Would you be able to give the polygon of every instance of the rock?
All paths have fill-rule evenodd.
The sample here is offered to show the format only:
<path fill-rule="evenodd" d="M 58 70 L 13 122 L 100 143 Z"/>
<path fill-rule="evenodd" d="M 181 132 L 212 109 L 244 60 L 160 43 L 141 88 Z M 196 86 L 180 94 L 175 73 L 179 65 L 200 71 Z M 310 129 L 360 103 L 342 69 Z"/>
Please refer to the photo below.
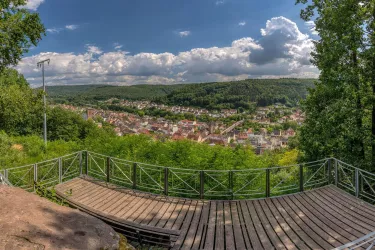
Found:
<path fill-rule="evenodd" d="M 100 220 L 78 210 L 58 205 L 36 195 L 17 188 L 0 185 L 0 249 L 14 250 L 33 249 L 37 250 L 44 249 L 119 249 L 120 236 L 109 226 Z"/>

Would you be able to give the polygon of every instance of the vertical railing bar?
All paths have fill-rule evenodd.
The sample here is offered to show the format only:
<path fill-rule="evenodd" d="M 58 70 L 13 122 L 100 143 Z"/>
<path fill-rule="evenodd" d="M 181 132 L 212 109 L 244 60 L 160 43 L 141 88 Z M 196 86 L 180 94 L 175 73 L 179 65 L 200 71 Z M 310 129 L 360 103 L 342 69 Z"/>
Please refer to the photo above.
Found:
<path fill-rule="evenodd" d="M 62 157 L 58 158 L 58 165 L 59 179 L 59 183 L 62 183 L 62 158 L 60 158 Z"/>
<path fill-rule="evenodd" d="M 204 172 L 202 169 L 200 172 L 200 199 L 204 199 Z"/>
<path fill-rule="evenodd" d="M 338 164 L 336 158 L 335 161 L 334 169 L 335 173 L 335 186 L 338 186 L 339 177 L 338 176 Z"/>
<path fill-rule="evenodd" d="M 111 163 L 110 165 L 111 159 L 110 157 L 107 157 L 106 170 L 106 180 L 108 184 L 110 181 L 110 169 Z"/>
<path fill-rule="evenodd" d="M 268 167 L 266 170 L 266 196 L 267 198 L 270 197 L 270 170 Z"/>
<path fill-rule="evenodd" d="M 137 185 L 137 179 L 136 181 L 137 173 L 137 163 L 133 163 L 133 174 L 132 179 L 133 185 L 133 189 L 136 189 Z"/>
<path fill-rule="evenodd" d="M 233 189 L 233 171 L 229 171 L 229 190 L 230 188 L 229 192 L 230 190 L 231 200 L 235 199 L 234 198 Z"/>
<path fill-rule="evenodd" d="M 164 168 L 164 195 L 168 196 L 168 192 L 169 178 L 169 170 L 168 168 Z"/>
<path fill-rule="evenodd" d="M 328 184 L 331 184 L 331 170 L 332 160 L 334 159 L 329 159 L 327 163 L 328 163 Z"/>
<path fill-rule="evenodd" d="M 304 190 L 304 176 L 303 169 L 304 171 L 303 166 L 302 164 L 298 167 L 300 167 L 299 176 L 300 192 L 303 192 Z"/>
<path fill-rule="evenodd" d="M 86 152 L 85 157 L 86 155 L 85 160 L 85 173 L 88 177 L 89 173 L 88 169 L 89 167 L 89 154 L 87 150 L 84 152 Z"/>
<path fill-rule="evenodd" d="M 80 176 L 82 175 L 83 171 L 83 153 L 84 152 L 80 151 L 79 156 L 79 170 Z"/>
<path fill-rule="evenodd" d="M 34 166 L 34 191 L 36 191 L 36 185 L 38 181 L 38 165 L 36 164 L 32 165 Z"/>
<path fill-rule="evenodd" d="M 358 199 L 360 193 L 359 186 L 359 171 L 356 167 L 355 172 L 355 194 Z"/>

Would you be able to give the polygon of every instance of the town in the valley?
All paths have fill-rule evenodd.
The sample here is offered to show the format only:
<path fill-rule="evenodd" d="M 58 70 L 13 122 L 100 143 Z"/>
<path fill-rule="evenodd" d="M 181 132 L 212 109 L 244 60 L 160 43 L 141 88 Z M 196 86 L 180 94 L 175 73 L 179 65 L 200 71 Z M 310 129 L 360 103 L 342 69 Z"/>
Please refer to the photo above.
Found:
<path fill-rule="evenodd" d="M 102 122 L 106 122 L 112 125 L 117 135 L 122 136 L 128 134 L 141 134 L 153 136 L 159 139 L 184 140 L 185 139 L 212 145 L 232 146 L 241 145 L 251 145 L 257 154 L 262 154 L 267 150 L 272 150 L 286 148 L 291 138 L 296 135 L 295 129 L 287 124 L 301 125 L 304 120 L 304 115 L 300 109 L 296 108 L 288 108 L 281 104 L 277 104 L 267 107 L 257 107 L 254 113 L 241 116 L 241 119 L 230 121 L 231 117 L 235 116 L 239 117 L 237 109 L 225 109 L 218 111 L 210 111 L 206 109 L 190 107 L 176 106 L 169 106 L 148 101 L 132 101 L 112 99 L 105 102 L 142 110 L 149 108 L 159 109 L 169 111 L 175 114 L 184 113 L 192 114 L 198 119 L 173 121 L 165 118 L 145 115 L 141 116 L 133 113 L 108 110 L 90 107 L 80 107 L 61 104 L 60 107 L 81 113 L 85 119 L 91 119 L 96 122 L 98 126 L 102 126 Z M 213 119 L 209 121 L 199 121 L 199 116 L 205 115 Z M 223 119 L 227 119 L 226 123 Z"/>

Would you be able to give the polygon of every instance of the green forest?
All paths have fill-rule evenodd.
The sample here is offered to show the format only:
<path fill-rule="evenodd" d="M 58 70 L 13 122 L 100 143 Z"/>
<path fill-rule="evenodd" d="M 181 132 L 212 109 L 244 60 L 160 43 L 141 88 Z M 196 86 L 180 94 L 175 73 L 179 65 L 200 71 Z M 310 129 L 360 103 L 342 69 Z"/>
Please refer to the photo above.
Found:
<path fill-rule="evenodd" d="M 309 88 L 313 88 L 313 79 L 248 79 L 248 80 L 229 82 L 203 83 L 180 84 L 170 85 L 147 85 L 125 86 L 88 85 L 68 86 L 56 86 L 48 87 L 48 96 L 53 99 L 56 103 L 69 103 L 79 105 L 91 104 L 112 98 L 131 100 L 147 100 L 169 105 L 178 105 L 199 107 L 211 110 L 216 109 L 242 109 L 247 110 L 251 109 L 255 106 L 265 106 L 277 103 L 281 103 L 291 107 L 296 105 L 303 99 L 305 99 Z"/>
<path fill-rule="evenodd" d="M 277 103 L 281 103 L 290 107 L 295 106 L 303 99 L 307 97 L 308 88 L 313 88 L 313 84 L 314 80 L 308 79 L 248 79 L 248 80 L 229 82 L 190 84 L 173 91 L 167 95 L 155 98 L 157 102 L 170 105 L 179 105 L 201 107 L 209 109 L 241 109 L 250 110 L 254 105 L 259 106 L 267 106 Z"/>

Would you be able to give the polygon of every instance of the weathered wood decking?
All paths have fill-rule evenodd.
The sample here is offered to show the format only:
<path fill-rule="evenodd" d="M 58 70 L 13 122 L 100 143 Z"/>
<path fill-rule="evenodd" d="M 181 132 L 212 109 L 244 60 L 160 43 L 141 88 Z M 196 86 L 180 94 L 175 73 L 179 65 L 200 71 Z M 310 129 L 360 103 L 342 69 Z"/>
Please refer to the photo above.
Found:
<path fill-rule="evenodd" d="M 56 188 L 57 194 L 65 198 L 70 203 L 78 208 L 102 219 L 114 227 L 122 231 L 128 237 L 151 243 L 170 244 L 175 249 L 331 249 L 355 240 L 375 230 L 375 207 L 363 202 L 333 186 L 326 187 L 302 193 L 274 198 L 255 200 L 227 201 L 206 201 L 168 197 L 143 193 L 125 189 L 120 189 L 115 186 L 95 181 L 77 178 L 65 183 L 59 184 Z"/>

